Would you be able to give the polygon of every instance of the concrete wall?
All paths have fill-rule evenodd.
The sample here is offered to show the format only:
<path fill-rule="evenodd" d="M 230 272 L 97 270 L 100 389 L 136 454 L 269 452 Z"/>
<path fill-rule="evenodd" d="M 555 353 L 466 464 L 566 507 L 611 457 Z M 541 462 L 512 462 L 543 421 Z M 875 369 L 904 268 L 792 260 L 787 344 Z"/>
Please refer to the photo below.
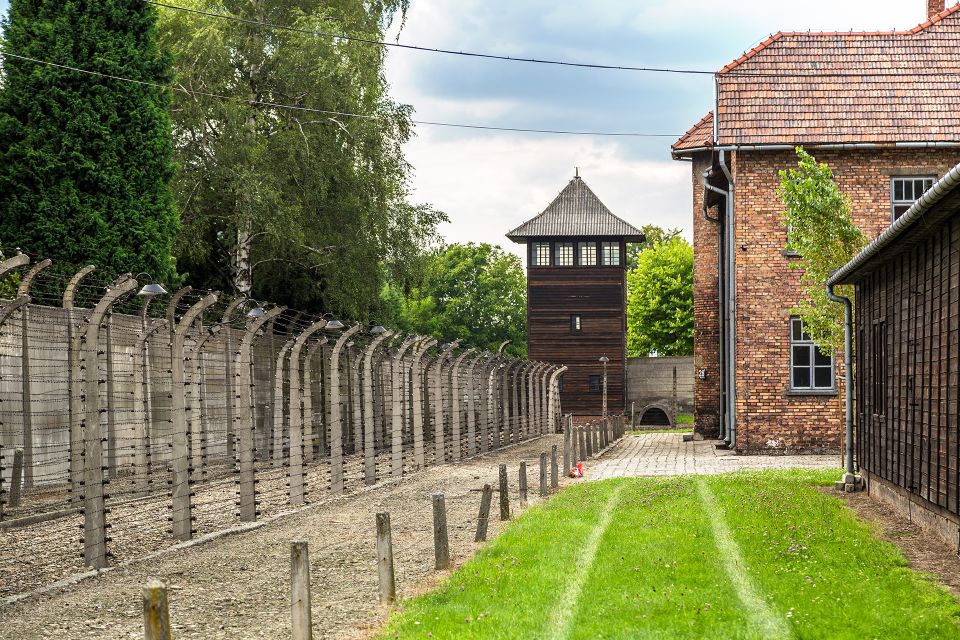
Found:
<path fill-rule="evenodd" d="M 629 358 L 627 362 L 627 411 L 635 406 L 636 420 L 640 419 L 643 408 L 652 405 L 658 405 L 665 409 L 673 424 L 676 413 L 692 413 L 694 398 L 694 360 L 692 356 L 686 357 L 655 357 Z"/>

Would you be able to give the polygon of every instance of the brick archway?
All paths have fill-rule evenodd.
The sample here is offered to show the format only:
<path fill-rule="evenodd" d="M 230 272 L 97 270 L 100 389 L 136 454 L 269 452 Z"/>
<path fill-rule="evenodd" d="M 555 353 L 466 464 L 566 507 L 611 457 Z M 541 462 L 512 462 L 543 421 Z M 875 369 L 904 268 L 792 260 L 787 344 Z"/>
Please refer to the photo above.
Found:
<path fill-rule="evenodd" d="M 675 417 L 671 409 L 662 404 L 655 403 L 646 406 L 642 408 L 639 414 L 639 425 L 650 426 L 664 426 L 673 427 L 675 424 Z"/>

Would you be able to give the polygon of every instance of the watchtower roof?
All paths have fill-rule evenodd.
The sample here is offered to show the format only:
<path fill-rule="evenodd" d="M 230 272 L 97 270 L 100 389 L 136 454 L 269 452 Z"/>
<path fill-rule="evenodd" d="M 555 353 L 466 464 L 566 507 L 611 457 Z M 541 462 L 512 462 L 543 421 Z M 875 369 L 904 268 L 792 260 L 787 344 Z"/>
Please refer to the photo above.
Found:
<path fill-rule="evenodd" d="M 540 237 L 615 237 L 622 238 L 629 242 L 642 242 L 645 238 L 643 232 L 612 213 L 586 184 L 578 174 L 565 187 L 544 211 L 508 233 L 507 237 L 515 242 L 525 243 L 527 238 Z"/>

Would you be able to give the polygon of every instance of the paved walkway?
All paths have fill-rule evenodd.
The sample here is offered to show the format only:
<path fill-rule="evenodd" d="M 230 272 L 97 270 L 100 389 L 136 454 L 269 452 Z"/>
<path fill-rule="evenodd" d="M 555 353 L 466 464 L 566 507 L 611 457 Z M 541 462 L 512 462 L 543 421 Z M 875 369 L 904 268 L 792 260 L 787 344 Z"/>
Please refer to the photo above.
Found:
<path fill-rule="evenodd" d="M 620 443 L 597 460 L 587 464 L 587 477 L 591 479 L 692 474 L 714 474 L 742 470 L 801 468 L 842 468 L 842 461 L 839 455 L 737 455 L 730 451 L 716 449 L 716 441 L 701 441 L 683 442 L 681 433 L 659 433 L 624 437 Z"/>

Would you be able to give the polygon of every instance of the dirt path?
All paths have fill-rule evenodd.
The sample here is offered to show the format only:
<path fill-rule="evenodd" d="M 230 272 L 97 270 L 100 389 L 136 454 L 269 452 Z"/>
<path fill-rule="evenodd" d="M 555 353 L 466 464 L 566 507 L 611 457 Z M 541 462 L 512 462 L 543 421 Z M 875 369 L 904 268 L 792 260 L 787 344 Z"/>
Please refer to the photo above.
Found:
<path fill-rule="evenodd" d="M 497 465 L 508 464 L 512 500 L 516 500 L 518 461 L 526 459 L 532 499 L 536 495 L 538 456 L 553 444 L 562 445 L 561 436 L 552 436 L 458 464 L 431 468 L 398 483 L 379 486 L 368 491 L 313 506 L 252 531 L 149 560 L 135 562 L 57 592 L 0 608 L 0 634 L 5 638 L 80 638 L 115 639 L 142 638 L 141 587 L 149 577 L 161 577 L 170 584 L 171 617 L 176 638 L 281 638 L 289 635 L 289 541 L 296 538 L 308 540 L 312 567 L 313 618 L 316 638 L 347 638 L 364 636 L 381 623 L 387 611 L 378 604 L 374 536 L 375 512 L 391 512 L 398 590 L 404 596 L 434 583 L 431 494 L 439 490 L 446 494 L 451 552 L 458 565 L 480 547 L 473 542 L 480 489 L 485 482 L 496 486 Z M 489 535 L 499 534 L 500 522 L 491 519 Z"/>

